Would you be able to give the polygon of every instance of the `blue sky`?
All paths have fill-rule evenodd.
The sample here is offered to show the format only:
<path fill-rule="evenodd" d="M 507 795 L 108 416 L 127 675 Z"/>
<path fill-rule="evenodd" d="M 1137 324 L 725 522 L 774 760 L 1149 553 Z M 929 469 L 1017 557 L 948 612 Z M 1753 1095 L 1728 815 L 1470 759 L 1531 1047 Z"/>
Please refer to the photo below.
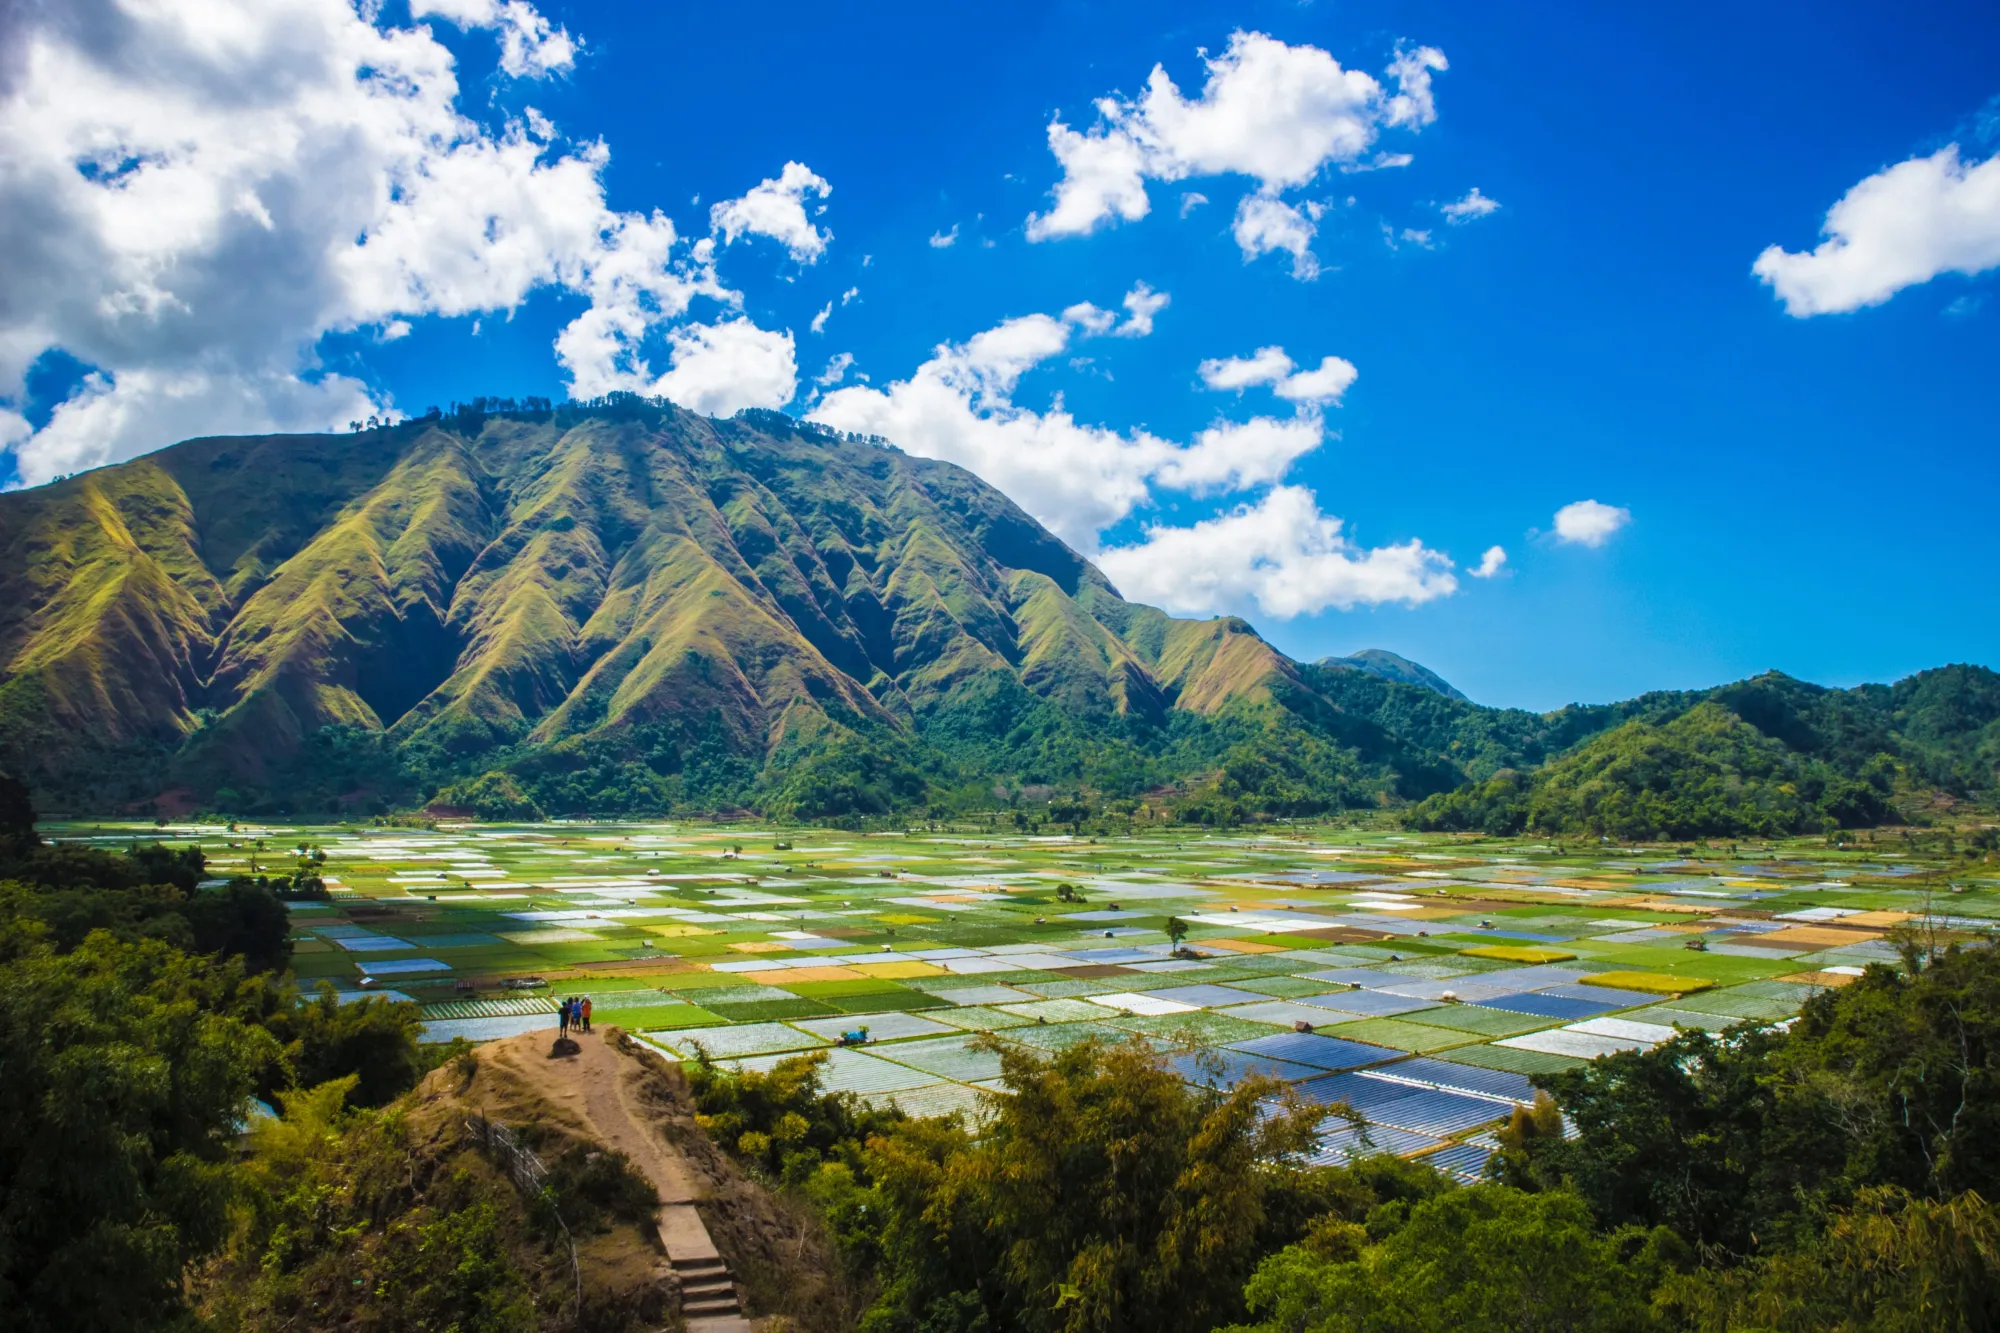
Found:
<path fill-rule="evenodd" d="M 53 317 L 70 288 L 0 297 L 16 476 L 31 482 L 207 430 L 333 425 L 368 407 L 409 411 L 479 394 L 552 396 L 647 379 L 711 405 L 776 402 L 974 466 L 1101 561 L 1127 591 L 1190 613 L 1239 612 L 1295 657 L 1386 647 L 1425 662 L 1479 701 L 1544 708 L 1780 670 L 1833 685 L 1892 678 L 1951 660 L 2000 664 L 1994 367 L 2000 360 L 2000 166 L 2000 17 L 1990 5 L 1015 4 L 988 8 L 662 5 L 419 0 L 430 35 L 398 59 L 454 58 L 462 184 L 438 199 L 492 195 L 502 221 L 587 207 L 634 221 L 620 255 L 652 255 L 670 218 L 678 283 L 621 289 L 601 236 L 572 257 L 557 225 L 521 260 L 438 256 L 458 217 L 366 215 L 370 265 L 323 258 L 350 218 L 287 204 L 283 181 L 367 183 L 390 157 L 328 164 L 275 141 L 249 165 L 127 145 L 79 105 L 65 131 L 97 156 L 77 199 L 100 198 L 111 176 L 218 200 L 255 249 L 193 228 L 173 275 L 213 261 L 214 284 L 153 276 L 123 291 L 170 289 L 155 346 L 100 314 Z M 1230 110 L 1212 79 L 1236 50 L 1249 129 L 1147 122 L 1146 213 L 1036 237 L 1065 169 L 1050 147 L 1052 119 L 1083 135 L 1131 128 L 1156 64 L 1186 107 Z M 1325 75 L 1329 59 L 1377 88 L 1350 107 L 1258 123 L 1254 100 L 1283 78 Z M 794 222 L 730 234 L 715 210 L 790 164 L 812 177 Z M 1247 251 L 1236 224 L 1248 202 L 1271 201 L 1311 226 L 1309 257 Z M 336 0 L 283 0 L 358 50 L 414 23 L 405 0 L 385 4 L 369 36 Z M 553 345 L 589 311 L 640 312 L 637 335 L 560 358 Z M 1268 159 L 1345 114 L 1367 141 L 1273 168 Z M 1809 261 L 1831 207 L 1870 180 L 1843 253 Z M 556 179 L 488 171 L 525 132 Z M 739 360 L 713 335 L 683 371 L 674 337 L 695 326 L 743 333 Z M 274 37 L 246 39 L 230 59 L 280 69 L 297 56 Z M 204 90 L 132 89 L 200 122 Z M 1557 533 L 1558 509 L 1598 502 L 1592 524 Z M 10 224 L 52 255 L 60 222 Z M 1219 365 L 1281 347 L 1289 369 Z M 37 127 L 0 104 L 0 140 Z M 1498 209 L 1445 213 L 1475 190 Z M 836 385 L 813 382 L 841 355 L 853 358 Z M 1506 554 L 1492 578 L 1473 574 L 1492 546 Z M 1096 99 L 1128 106 L 1107 125 Z"/>

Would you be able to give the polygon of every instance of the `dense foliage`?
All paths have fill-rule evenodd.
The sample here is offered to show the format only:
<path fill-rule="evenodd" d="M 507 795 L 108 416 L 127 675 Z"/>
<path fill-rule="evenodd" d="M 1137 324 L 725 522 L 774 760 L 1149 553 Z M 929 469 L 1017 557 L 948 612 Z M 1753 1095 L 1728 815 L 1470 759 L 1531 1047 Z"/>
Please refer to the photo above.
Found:
<path fill-rule="evenodd" d="M 1509 1166 L 1518 1178 L 1540 1184 L 1571 1183 L 1610 1223 L 1669 1226 L 1704 1250 L 1748 1258 L 1814 1230 L 1823 1210 L 1848 1206 L 1869 1188 L 1889 1187 L 1935 1201 L 1969 1193 L 2000 1201 L 2000 957 L 1991 949 L 1950 948 L 1931 956 L 1912 945 L 1905 970 L 1873 966 L 1855 984 L 1815 995 L 1788 1031 L 1738 1029 L 1721 1036 L 1690 1031 L 1648 1052 L 1622 1053 L 1542 1080 L 1577 1129 L 1574 1139 L 1536 1138 Z"/>
<path fill-rule="evenodd" d="M 1584 1201 L 1567 1192 L 1532 1193 L 1490 1184 L 1443 1192 L 1410 1208 L 1382 1209 L 1358 1223 L 1331 1214 L 1315 1224 L 1307 1241 L 1284 1250 L 1261 1265 L 1246 1293 L 1247 1304 L 1263 1320 L 1237 1333 L 1458 1333 L 1462 1330 L 1637 1332 L 1654 1326 L 1649 1293 L 1684 1255 L 1679 1239 L 1665 1228 L 1601 1231 Z"/>
<path fill-rule="evenodd" d="M 281 1096 L 282 1116 L 255 1125 L 240 1174 L 238 1225 L 200 1285 L 201 1307 L 211 1326 L 245 1332 L 335 1325 L 384 1330 L 455 1330 L 459 1333 L 523 1333 L 557 1326 L 612 1331 L 658 1324 L 664 1305 L 579 1286 L 570 1265 L 570 1246 L 618 1224 L 648 1224 L 658 1205 L 652 1189 L 621 1156 L 543 1128 L 527 1135 L 547 1169 L 541 1188 L 526 1198 L 458 1115 L 447 1109 L 400 1105 L 375 1115 L 352 1110 L 351 1077 Z"/>
<path fill-rule="evenodd" d="M 1459 1188 L 1419 1163 L 1376 1157 L 1338 1168 L 1302 1166 L 1294 1154 L 1325 1107 L 1286 1113 L 1273 1085 L 1246 1085 L 1227 1095 L 1182 1084 L 1147 1047 L 1082 1044 L 1046 1058 L 1014 1050 L 1002 1057 L 1006 1095 L 978 1131 L 947 1121 L 911 1121 L 823 1091 L 819 1055 L 785 1061 L 768 1073 L 729 1073 L 705 1063 L 690 1067 L 702 1125 L 756 1174 L 816 1208 L 872 1307 L 859 1326 L 882 1333 L 1235 1327 L 1239 1333 L 1540 1333 L 1987 1330 L 2000 1318 L 2000 1127 L 1992 1095 L 2000 1070 L 2000 953 L 1910 939 L 1901 969 L 1876 965 L 1850 987 L 1822 992 L 1786 1031 L 1747 1023 L 1723 1035 L 1689 1031 L 1651 1051 L 1615 1055 L 1540 1081 L 1546 1089 L 1503 1128 L 1492 1182 Z"/>
<path fill-rule="evenodd" d="M 755 810 L 798 821 L 848 823 L 917 812 L 946 817 L 1025 807 L 1035 819 L 1052 818 L 1048 805 L 1082 802 L 1086 817 L 1105 822 L 1147 809 L 1186 823 L 1225 825 L 1413 803 L 1406 819 L 1424 831 L 1601 835 L 1621 839 L 1776 836 L 1866 827 L 1913 818 L 1928 793 L 1987 800 L 2000 788 L 2000 677 L 1976 668 L 1951 667 L 1890 686 L 1831 691 L 1772 675 L 1706 692 L 1659 693 L 1612 706 L 1571 707 L 1544 715 L 1482 707 L 1417 686 L 1327 667 L 1300 669 L 1300 682 L 1207 714 L 1082 713 L 1033 692 L 1010 672 L 971 676 L 916 717 L 912 732 L 872 724 L 797 737 L 759 764 L 738 752 L 723 732 L 671 720 L 526 750 L 502 767 L 437 785 L 435 801 L 489 818 Z M 406 794 L 421 791 L 451 764 L 430 759 L 398 780 Z"/>
<path fill-rule="evenodd" d="M 192 957 L 156 940 L 128 943 L 96 931 L 74 950 L 59 953 L 18 917 L 0 929 L 0 1042 L 6 1052 L 0 1097 L 0 1307 L 10 1311 L 10 1327 L 29 1330 L 157 1327 L 177 1311 L 183 1267 L 220 1244 L 226 1234 L 230 1188 L 229 1152 L 235 1124 L 267 1067 L 281 1059 L 277 1042 L 243 1013 L 235 995 L 244 979 L 240 966 Z"/>
<path fill-rule="evenodd" d="M 828 1220 L 850 1261 L 874 1276 L 877 1296 L 861 1327 L 883 1333 L 954 1330 L 1210 1329 L 1241 1309 L 1241 1290 L 1260 1254 L 1292 1237 L 1328 1199 L 1363 1188 L 1328 1171 L 1300 1171 L 1285 1160 L 1307 1142 L 1317 1107 L 1266 1116 L 1258 1104 L 1278 1086 L 1254 1081 L 1227 1095 L 1193 1089 L 1163 1065 L 1149 1046 L 1089 1041 L 1045 1059 L 996 1043 L 1009 1091 L 978 1135 L 951 1121 L 912 1121 L 849 1109 L 819 1088 L 820 1055 L 784 1061 L 770 1074 L 729 1074 L 702 1064 L 690 1076 L 705 1128 L 743 1159 L 811 1200 Z"/>
<path fill-rule="evenodd" d="M 0 1306 L 10 1330 L 161 1329 L 183 1321 L 186 1269 L 224 1245 L 245 1194 L 235 1149 L 254 1097 L 331 1079 L 358 1104 L 383 1103 L 410 1087 L 424 1070 L 415 1042 L 414 1006 L 378 1000 L 342 1007 L 329 996 L 303 1004 L 287 972 L 288 927 L 278 891 L 294 882 L 242 879 L 204 889 L 201 853 L 148 846 L 122 854 L 42 846 L 21 786 L 0 775 Z"/>
<path fill-rule="evenodd" d="M 1897 765 L 1891 755 L 1877 754 L 1850 776 L 1824 760 L 1804 757 L 1716 701 L 1705 701 L 1663 725 L 1635 719 L 1595 738 L 1530 775 L 1511 770 L 1421 803 L 1409 817 L 1413 827 L 1436 831 L 1583 833 L 1625 839 L 1654 839 L 1705 836 L 1777 836 L 1876 825 L 1891 817 Z"/>

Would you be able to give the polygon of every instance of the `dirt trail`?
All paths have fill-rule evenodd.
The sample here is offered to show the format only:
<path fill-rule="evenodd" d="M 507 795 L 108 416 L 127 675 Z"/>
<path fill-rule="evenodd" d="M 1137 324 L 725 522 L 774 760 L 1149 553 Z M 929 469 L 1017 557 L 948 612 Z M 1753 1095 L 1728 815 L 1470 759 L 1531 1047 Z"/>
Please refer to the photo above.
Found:
<path fill-rule="evenodd" d="M 628 1086 L 638 1071 L 636 1065 L 595 1033 L 577 1036 L 578 1053 L 562 1057 L 550 1057 L 551 1037 L 546 1033 L 532 1033 L 490 1044 L 488 1055 L 533 1088 L 541 1097 L 577 1118 L 598 1142 L 624 1153 L 657 1189 L 663 1204 L 691 1204 L 700 1197 L 695 1178 L 677 1152 L 646 1124 Z"/>
<path fill-rule="evenodd" d="M 573 1054 L 553 1055 L 551 1032 L 536 1032 L 488 1044 L 480 1058 L 502 1067 L 565 1116 L 574 1120 L 596 1141 L 625 1155 L 656 1189 L 661 1201 L 658 1230 L 669 1259 L 681 1281 L 688 1329 L 693 1333 L 749 1333 L 753 1325 L 743 1317 L 730 1275 L 695 1206 L 706 1197 L 701 1177 L 644 1113 L 637 1084 L 644 1072 L 636 1060 L 621 1053 L 603 1033 L 577 1034 Z"/>

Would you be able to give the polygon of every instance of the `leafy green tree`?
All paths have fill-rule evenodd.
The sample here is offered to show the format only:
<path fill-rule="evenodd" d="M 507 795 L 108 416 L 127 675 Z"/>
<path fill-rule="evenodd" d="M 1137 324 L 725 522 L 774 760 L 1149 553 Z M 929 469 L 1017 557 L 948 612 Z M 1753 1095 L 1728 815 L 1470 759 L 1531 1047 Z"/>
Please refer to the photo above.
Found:
<path fill-rule="evenodd" d="M 240 956 L 252 972 L 278 972 L 289 964 L 292 952 L 289 921 L 285 907 L 268 886 L 243 878 L 235 878 L 217 889 L 197 889 L 179 908 L 189 925 L 193 951 L 200 953 Z"/>
<path fill-rule="evenodd" d="M 1840 1125 L 1841 1175 L 1848 1189 L 1892 1184 L 1933 1200 L 1969 1190 L 2000 1199 L 2000 1002 L 2000 954 L 1989 948 L 1952 946 L 1936 954 L 1911 949 L 1902 971 L 1873 965 L 1852 985 L 1823 993 L 1807 1002 L 1782 1049 L 1781 1067 L 1796 1095 L 1822 1104 L 1829 1119 Z"/>
<path fill-rule="evenodd" d="M 539 821 L 545 816 L 512 773 L 494 770 L 470 780 L 452 784 L 442 789 L 435 800 L 440 804 L 470 809 L 479 819 L 495 821 Z"/>
<path fill-rule="evenodd" d="M 522 1333 L 551 1325 L 558 1309 L 536 1309 L 535 1270 L 559 1270 L 558 1299 L 568 1306 L 569 1281 L 548 1199 L 523 1200 L 502 1174 L 472 1166 L 476 1151 L 456 1117 L 416 1130 L 401 1107 L 373 1113 L 351 1110 L 356 1080 L 351 1076 L 278 1097 L 282 1117 L 257 1124 L 241 1172 L 239 1225 L 226 1252 L 200 1283 L 203 1311 L 215 1326 L 255 1331 L 330 1326 L 468 1333 Z"/>
<path fill-rule="evenodd" d="M 871 1141 L 867 1164 L 887 1208 L 882 1242 L 892 1273 L 873 1328 L 959 1327 L 998 1330 L 1207 1330 L 1234 1313 L 1271 1218 L 1267 1208 L 1282 1190 L 1286 1156 L 1307 1146 L 1321 1109 L 1303 1106 L 1272 1117 L 1259 1105 L 1277 1086 L 1252 1080 L 1227 1095 L 1191 1088 L 1141 1043 L 1107 1045 L 1093 1039 L 1044 1060 L 1013 1047 L 998 1048 L 1009 1095 L 995 1100 L 993 1117 L 975 1141 L 960 1131 L 916 1129 Z"/>
<path fill-rule="evenodd" d="M 328 1001 L 300 1007 L 290 976 L 279 972 L 289 955 L 285 911 L 266 884 L 240 879 L 218 889 L 199 888 L 204 865 L 197 850 L 144 847 L 120 854 L 41 845 L 17 828 L 0 842 L 0 958 L 0 1307 L 7 1329 L 164 1328 L 183 1320 L 184 1270 L 222 1243 L 238 1193 L 233 1151 L 252 1093 L 283 1089 L 300 1068 L 314 1081 L 359 1071 L 370 1095 L 384 1099 L 409 1086 L 420 1071 L 414 1006 L 374 1001 L 350 1013 L 329 1012 Z"/>
<path fill-rule="evenodd" d="M 883 814 L 923 802 L 929 789 L 923 774 L 895 752 L 860 742 L 849 742 L 812 755 L 789 767 L 767 805 L 779 817 L 811 821 Z"/>
<path fill-rule="evenodd" d="M 1520 833 L 1526 827 L 1532 779 L 1514 769 L 1505 769 L 1482 781 L 1470 783 L 1453 791 L 1431 795 L 1411 809 L 1404 820 L 1409 827 L 1431 832 L 1481 832 L 1491 836 L 1509 836 Z"/>
<path fill-rule="evenodd" d="M 1731 1333 L 1752 1329 L 1780 1333 L 1982 1333 L 2000 1326 L 2000 1210 L 1971 1191 L 1945 1200 L 1923 1200 L 1891 1186 L 1864 1190 L 1853 1208 L 1833 1215 L 1823 1235 L 1805 1247 L 1735 1268 L 1710 1268 L 1670 1278 L 1660 1292 L 1659 1307 L 1694 1333 Z"/>
<path fill-rule="evenodd" d="M 28 788 L 22 782 L 0 771 L 0 856 L 14 856 L 40 845 L 36 830 L 36 818 Z"/>
<path fill-rule="evenodd" d="M 1541 1080 L 1574 1126 L 1575 1138 L 1533 1132 L 1502 1148 L 1505 1178 L 1550 1188 L 1572 1185 L 1607 1225 L 1671 1226 L 1692 1245 L 1745 1254 L 1795 1215 L 1801 1174 L 1816 1182 L 1832 1164 L 1823 1156 L 1815 1161 L 1810 1134 L 1792 1139 L 1777 1128 L 1782 1114 L 1773 1058 L 1782 1034 L 1742 1029 L 1724 1038 L 1689 1031 L 1651 1050 L 1619 1053 Z M 1788 1148 L 1806 1152 L 1803 1163 Z"/>
<path fill-rule="evenodd" d="M 1091 808 L 1088 802 L 1080 798 L 1051 800 L 1049 807 L 1049 817 L 1052 822 L 1069 826 L 1073 834 L 1080 835 L 1083 822 L 1091 815 Z"/>
<path fill-rule="evenodd" d="M 298 1086 L 313 1087 L 352 1074 L 357 1080 L 350 1096 L 355 1106 L 379 1108 L 415 1085 L 428 1067 L 417 1041 L 423 1024 L 415 1005 L 376 995 L 342 1004 L 330 983 L 323 983 L 313 1000 L 272 1014 L 268 1024 L 286 1043 L 285 1049 Z"/>
<path fill-rule="evenodd" d="M 889 1131 L 904 1118 L 899 1113 L 872 1109 L 852 1098 L 828 1092 L 823 1085 L 828 1056 L 821 1052 L 784 1059 L 768 1071 L 724 1071 L 704 1055 L 682 1066 L 697 1107 L 699 1125 L 715 1141 L 766 1172 L 794 1183 L 813 1173 L 825 1159 L 852 1158 L 868 1136 Z"/>
<path fill-rule="evenodd" d="M 0 919 L 31 919 L 39 923 L 57 949 L 75 949 L 92 931 L 105 930 L 124 940 L 157 939 L 191 952 L 241 956 L 256 973 L 280 971 L 290 959 L 289 923 L 283 905 L 265 881 L 238 878 L 215 890 L 198 887 L 206 869 L 199 849 L 144 846 L 120 854 L 72 847 L 51 847 L 16 840 L 10 853 L 0 839 Z"/>
<path fill-rule="evenodd" d="M 265 1030 L 228 1012 L 244 976 L 240 964 L 190 957 L 156 940 L 122 941 L 105 932 L 92 933 L 73 952 L 58 952 L 39 923 L 18 919 L 0 927 L 0 1050 L 0 1304 L 9 1327 L 23 1332 L 165 1328 L 179 1316 L 183 1267 L 220 1244 L 228 1222 L 231 1147 L 239 1118 L 260 1076 L 281 1058 L 276 1042 Z"/>
<path fill-rule="evenodd" d="M 1621 1053 L 1540 1080 L 1577 1130 L 1572 1140 L 1537 1135 L 1502 1154 L 1508 1179 L 1550 1187 L 1570 1183 L 1608 1225 L 1667 1225 L 1708 1253 L 1743 1256 L 1806 1243 L 1818 1230 L 1820 1210 L 1844 1207 L 1869 1188 L 1894 1187 L 1935 1202 L 1969 1191 L 2000 1198 L 2000 982 L 2000 952 L 1953 947 L 1932 958 L 1913 956 L 1905 972 L 1874 965 L 1852 985 L 1813 996 L 1787 1032 L 1747 1024 L 1720 1036 L 1688 1031 L 1650 1051 Z"/>
<path fill-rule="evenodd" d="M 1529 1193 L 1494 1183 L 1445 1192 L 1406 1210 L 1402 1204 L 1380 1209 L 1364 1225 L 1329 1217 L 1300 1245 L 1289 1247 L 1262 1263 L 1246 1291 L 1246 1303 L 1261 1320 L 1237 1333 L 1622 1333 L 1654 1327 L 1649 1292 L 1685 1251 L 1669 1231 L 1599 1231 L 1584 1200 L 1565 1192 Z"/>

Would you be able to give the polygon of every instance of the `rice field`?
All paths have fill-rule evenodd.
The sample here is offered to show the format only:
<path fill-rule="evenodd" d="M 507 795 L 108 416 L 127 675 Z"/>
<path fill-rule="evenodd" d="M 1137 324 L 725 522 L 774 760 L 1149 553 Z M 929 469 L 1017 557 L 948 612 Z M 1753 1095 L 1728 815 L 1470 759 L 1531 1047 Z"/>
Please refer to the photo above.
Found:
<path fill-rule="evenodd" d="M 1897 958 L 1887 934 L 1908 922 L 1962 936 L 2000 923 L 2000 880 L 1980 877 L 1988 867 L 1795 843 L 1730 857 L 1602 846 L 1561 855 L 1545 845 L 1323 828 L 1259 835 L 1157 833 L 1110 839 L 943 834 L 858 835 L 688 825 L 560 824 L 402 827 L 64 825 L 50 836 L 114 847 L 142 838 L 202 845 L 213 877 L 292 871 L 302 848 L 319 850 L 331 902 L 292 904 L 295 968 L 304 986 L 402 996 L 422 1005 L 428 1041 L 487 1040 L 555 1027 L 553 995 L 590 995 L 595 1025 L 620 1025 L 675 1059 L 697 1053 L 762 1069 L 794 1053 L 828 1051 L 828 1086 L 919 1114 L 976 1113 L 1001 1071 L 980 1036 L 1048 1052 L 1093 1036 L 1150 1041 L 1190 1080 L 1226 1086 L 1255 1073 L 1279 1077 L 1319 1104 L 1346 1103 L 1366 1122 L 1327 1121 L 1323 1158 L 1373 1151 L 1433 1155 L 1441 1168 L 1472 1179 L 1491 1150 L 1494 1122 L 1532 1094 L 1528 1076 L 1669 1039 L 1677 1028 L 1783 1021 L 1817 990 L 1848 984 L 1868 964 Z M 1178 955 L 1164 929 L 1171 916 L 1188 926 Z M 867 1029 L 865 1046 L 839 1047 L 842 1034 Z"/>

